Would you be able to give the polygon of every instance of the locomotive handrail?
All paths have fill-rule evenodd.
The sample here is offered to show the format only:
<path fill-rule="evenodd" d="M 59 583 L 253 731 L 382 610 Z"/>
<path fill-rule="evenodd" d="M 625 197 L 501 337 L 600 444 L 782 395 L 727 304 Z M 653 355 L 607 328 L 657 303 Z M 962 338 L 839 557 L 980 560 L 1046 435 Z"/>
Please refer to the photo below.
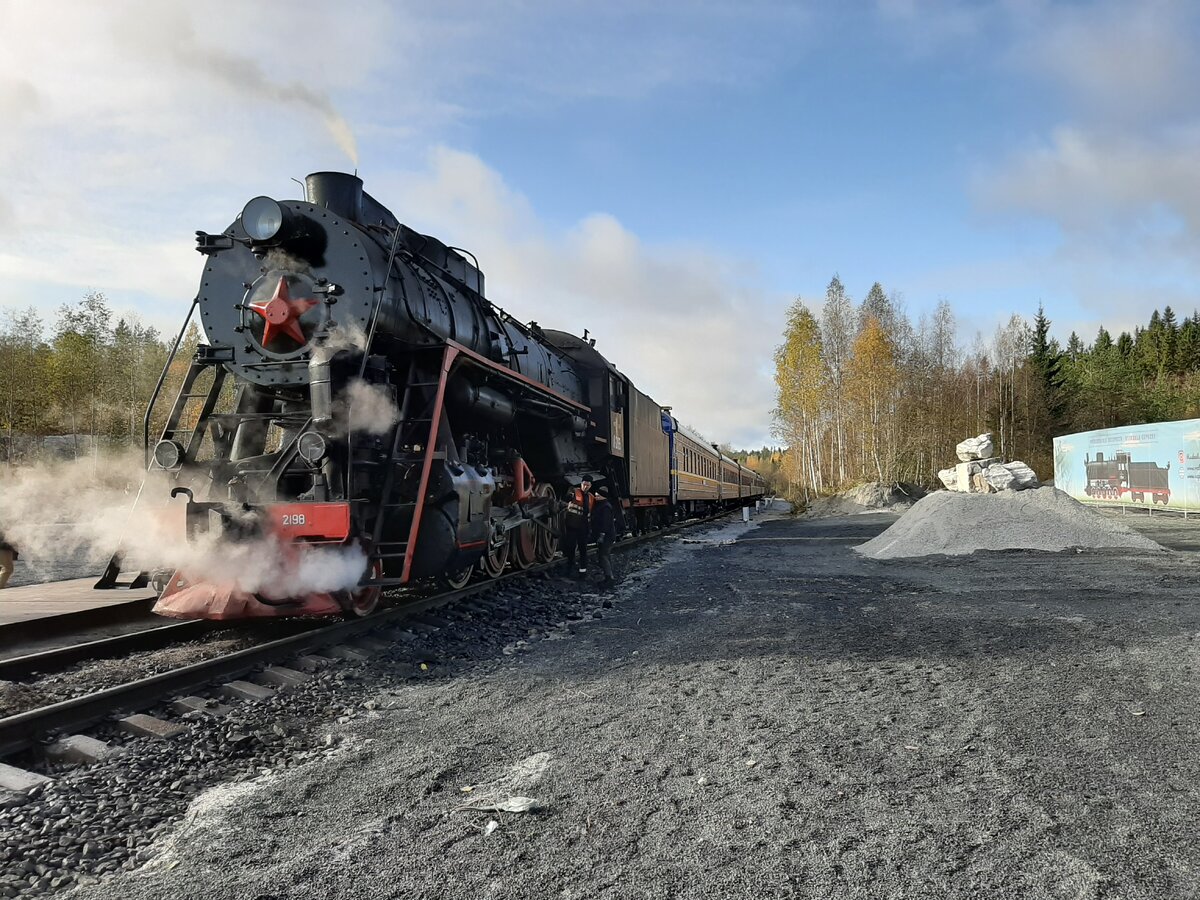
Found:
<path fill-rule="evenodd" d="M 146 410 L 143 426 L 144 452 L 144 464 L 149 468 L 149 438 L 150 426 L 153 410 L 159 397 L 169 369 L 174 360 L 191 319 L 200 299 L 198 294 L 193 300 L 191 306 L 170 353 L 165 363 Z"/>
<path fill-rule="evenodd" d="M 384 269 L 384 283 L 379 287 L 366 339 L 362 361 L 360 365 L 359 378 L 361 379 L 365 373 L 369 351 L 373 345 L 379 314 L 387 286 L 387 282 L 392 276 L 392 268 L 397 252 L 402 226 L 398 223 L 393 231 L 392 241 L 386 265 Z"/>
<path fill-rule="evenodd" d="M 392 276 L 392 269 L 397 253 L 402 227 L 398 222 L 392 232 L 392 241 L 382 283 L 376 291 L 376 297 L 362 354 L 358 376 L 360 380 L 364 377 L 377 326 L 378 320 L 388 283 Z M 350 495 L 354 472 L 353 435 L 347 434 L 347 454 L 345 470 L 345 497 Z"/>

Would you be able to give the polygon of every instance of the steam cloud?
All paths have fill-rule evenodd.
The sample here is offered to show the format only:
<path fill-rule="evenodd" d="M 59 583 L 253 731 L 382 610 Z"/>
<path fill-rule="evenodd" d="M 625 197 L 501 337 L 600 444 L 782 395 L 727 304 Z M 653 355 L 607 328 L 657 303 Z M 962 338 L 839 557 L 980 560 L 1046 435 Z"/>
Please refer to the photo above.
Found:
<path fill-rule="evenodd" d="M 342 434 L 361 433 L 376 435 L 386 434 L 400 420 L 400 414 L 391 391 L 387 387 L 356 379 L 351 381 L 335 402 L 335 418 Z"/>
<path fill-rule="evenodd" d="M 334 352 L 347 350 L 362 351 L 366 349 L 367 341 L 366 334 L 356 321 L 350 320 L 339 323 L 329 331 L 323 346 Z"/>
<path fill-rule="evenodd" d="M 41 580 L 58 577 L 64 559 L 90 563 L 97 575 L 118 547 L 124 554 L 123 570 L 180 570 L 192 581 L 204 581 L 278 599 L 354 588 L 367 568 L 367 557 L 358 546 L 300 549 L 268 537 L 236 542 L 214 532 L 189 542 L 184 531 L 185 498 L 169 499 L 173 481 L 162 471 L 144 472 L 140 454 L 129 453 L 14 470 L 10 475 L 0 477 L 0 530 L 20 550 L 22 566 L 29 566 Z M 135 504 L 141 484 L 141 500 Z"/>

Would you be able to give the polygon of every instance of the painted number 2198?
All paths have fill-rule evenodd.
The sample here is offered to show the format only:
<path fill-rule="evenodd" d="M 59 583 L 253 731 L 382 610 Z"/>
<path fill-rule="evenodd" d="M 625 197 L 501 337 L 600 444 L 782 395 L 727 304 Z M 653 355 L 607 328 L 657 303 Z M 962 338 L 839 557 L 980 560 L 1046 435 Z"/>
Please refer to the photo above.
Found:
<path fill-rule="evenodd" d="M 282 524 L 285 526 L 302 526 L 306 524 L 306 516 L 303 514 L 284 514 L 282 517 Z"/>

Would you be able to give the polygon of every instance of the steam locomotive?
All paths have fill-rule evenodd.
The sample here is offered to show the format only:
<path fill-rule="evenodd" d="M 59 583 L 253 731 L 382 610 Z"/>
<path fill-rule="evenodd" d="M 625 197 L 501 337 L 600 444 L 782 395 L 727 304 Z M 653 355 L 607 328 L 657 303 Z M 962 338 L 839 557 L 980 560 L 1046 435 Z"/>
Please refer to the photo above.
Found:
<path fill-rule="evenodd" d="M 595 340 L 519 322 L 486 299 L 484 275 L 473 255 L 408 228 L 367 192 L 356 175 L 323 171 L 306 177 L 303 201 L 253 197 L 224 233 L 197 232 L 197 249 L 206 258 L 201 285 L 183 328 L 197 310 L 204 335 L 152 453 L 151 470 L 167 475 L 186 500 L 187 530 L 192 537 L 217 531 L 232 541 L 269 536 L 298 553 L 341 546 L 361 552 L 362 575 L 352 588 L 281 597 L 219 584 L 219 573 L 175 571 L 160 574 L 163 589 L 155 611 L 178 617 L 229 618 L 285 615 L 370 614 L 384 589 L 432 578 L 454 587 L 555 558 L 561 498 L 588 473 L 599 473 L 635 530 L 655 527 L 675 517 L 762 496 L 762 478 L 687 431 L 595 349 Z M 151 418 L 163 379 L 145 417 L 148 450 Z M 116 558 L 100 584 L 113 582 L 120 567 Z"/>
<path fill-rule="evenodd" d="M 1108 500 L 1121 500 L 1127 496 L 1134 502 L 1143 502 L 1148 495 L 1153 503 L 1167 505 L 1170 499 L 1169 478 L 1169 465 L 1160 467 L 1156 462 L 1133 462 L 1128 451 L 1118 451 L 1113 459 L 1105 460 L 1103 452 L 1097 452 L 1094 461 L 1085 453 L 1086 484 L 1085 492 L 1090 498 Z"/>

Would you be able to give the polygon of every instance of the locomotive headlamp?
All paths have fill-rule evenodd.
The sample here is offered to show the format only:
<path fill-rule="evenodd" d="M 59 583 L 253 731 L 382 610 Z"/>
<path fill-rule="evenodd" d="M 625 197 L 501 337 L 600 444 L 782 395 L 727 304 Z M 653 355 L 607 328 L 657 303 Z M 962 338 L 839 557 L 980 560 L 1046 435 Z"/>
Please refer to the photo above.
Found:
<path fill-rule="evenodd" d="M 276 237 L 283 227 L 285 220 L 285 211 L 277 201 L 265 196 L 258 196 L 248 202 L 242 212 L 242 224 L 251 240 L 258 242 L 270 241 Z"/>
<path fill-rule="evenodd" d="M 297 442 L 297 451 L 300 456 L 311 465 L 315 465 L 325 458 L 327 451 L 326 441 L 322 435 L 314 431 L 307 431 L 300 435 Z"/>
<path fill-rule="evenodd" d="M 164 439 L 156 445 L 153 454 L 154 461 L 161 469 L 170 470 L 178 468 L 182 463 L 184 452 L 183 447 L 176 441 Z"/>

